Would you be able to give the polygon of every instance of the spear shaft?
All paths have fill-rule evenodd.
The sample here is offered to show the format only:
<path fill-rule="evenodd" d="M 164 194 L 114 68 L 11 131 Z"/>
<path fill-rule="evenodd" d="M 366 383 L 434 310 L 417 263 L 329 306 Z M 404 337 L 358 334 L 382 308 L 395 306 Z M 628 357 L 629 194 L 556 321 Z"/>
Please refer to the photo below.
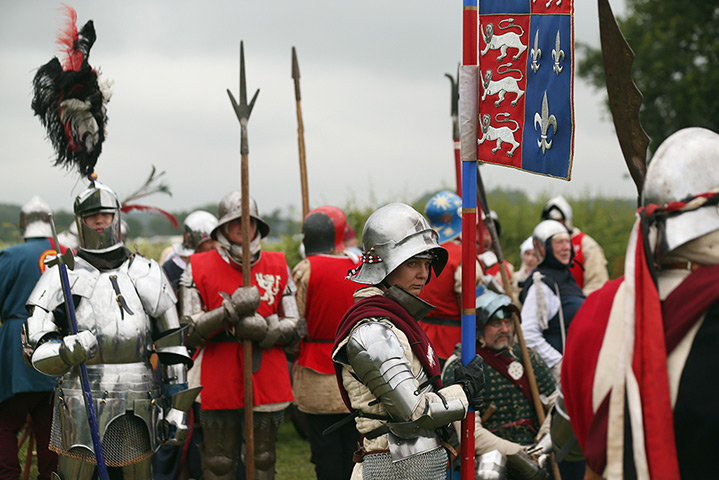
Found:
<path fill-rule="evenodd" d="M 304 128 L 301 104 L 300 81 L 300 74 L 295 47 L 292 47 L 292 77 L 294 82 L 296 105 L 298 128 L 298 143 L 301 187 L 302 199 L 302 214 L 304 219 L 309 212 L 309 198 L 307 174 L 306 155 L 305 149 Z"/>
<path fill-rule="evenodd" d="M 242 264 L 243 286 L 251 286 L 250 227 L 249 158 L 248 133 L 247 126 L 250 114 L 259 93 L 259 88 L 255 93 L 250 103 L 247 103 L 243 41 L 240 45 L 240 102 L 239 105 L 228 88 L 227 92 L 241 127 L 241 186 L 242 208 L 241 222 L 242 228 Z M 244 430 L 246 479 L 254 480 L 255 476 L 254 457 L 253 387 L 252 380 L 252 341 L 243 338 L 244 410 Z"/>

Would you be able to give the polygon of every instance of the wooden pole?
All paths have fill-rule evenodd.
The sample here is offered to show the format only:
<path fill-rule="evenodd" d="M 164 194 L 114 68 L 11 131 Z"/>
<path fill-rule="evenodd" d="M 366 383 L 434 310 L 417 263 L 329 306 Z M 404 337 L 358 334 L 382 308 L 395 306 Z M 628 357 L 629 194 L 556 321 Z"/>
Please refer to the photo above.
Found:
<path fill-rule="evenodd" d="M 300 75 L 295 46 L 292 46 L 292 77 L 294 81 L 298 130 L 298 141 L 302 202 L 302 218 L 304 219 L 309 212 L 309 199 L 306 158 L 303 119 L 301 104 L 300 81 Z"/>
<path fill-rule="evenodd" d="M 250 114 L 259 93 L 259 88 L 248 105 L 247 100 L 244 61 L 244 52 L 243 41 L 240 45 L 240 101 L 238 105 L 230 90 L 226 90 L 241 126 L 241 186 L 242 208 L 241 222 L 242 228 L 242 264 L 243 286 L 251 286 L 250 227 L 249 156 L 248 136 L 247 127 Z M 255 479 L 254 454 L 253 390 L 252 375 L 252 341 L 243 338 L 244 410 L 244 430 L 246 479 L 251 480 Z"/>

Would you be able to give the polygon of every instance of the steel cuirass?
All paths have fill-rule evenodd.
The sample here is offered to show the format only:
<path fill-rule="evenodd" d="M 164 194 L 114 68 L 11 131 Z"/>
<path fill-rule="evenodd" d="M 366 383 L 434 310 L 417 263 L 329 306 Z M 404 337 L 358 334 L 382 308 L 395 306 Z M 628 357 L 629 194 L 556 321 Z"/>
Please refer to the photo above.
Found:
<path fill-rule="evenodd" d="M 76 257 L 74 270 L 67 273 L 76 307 L 78 332 L 89 331 L 97 338 L 97 354 L 86 361 L 87 369 L 106 461 L 109 466 L 124 466 L 148 458 L 159 444 L 158 426 L 163 417 L 161 406 L 161 387 L 155 378 L 150 363 L 150 356 L 155 350 L 165 364 L 179 364 L 172 370 L 175 383 L 186 382 L 183 364 L 192 365 L 180 335 L 179 322 L 174 304 L 176 300 L 171 285 L 156 262 L 135 255 L 124 261 L 118 268 L 100 271 L 81 257 Z M 53 266 L 43 275 L 26 303 L 33 312 L 26 322 L 28 346 L 33 349 L 32 362 L 36 369 L 51 375 L 61 374 L 56 391 L 50 447 L 62 455 L 93 462 L 94 457 L 78 366 L 70 368 L 57 353 L 60 339 L 70 333 L 59 308 L 64 302 L 57 272 Z"/>

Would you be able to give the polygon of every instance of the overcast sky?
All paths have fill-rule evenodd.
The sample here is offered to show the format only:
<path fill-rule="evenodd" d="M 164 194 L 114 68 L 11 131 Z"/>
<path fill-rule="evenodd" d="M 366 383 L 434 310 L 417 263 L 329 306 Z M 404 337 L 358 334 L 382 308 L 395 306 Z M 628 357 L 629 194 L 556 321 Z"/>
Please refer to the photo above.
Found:
<path fill-rule="evenodd" d="M 258 201 L 261 213 L 293 205 L 301 212 L 295 102 L 291 70 L 291 47 L 296 46 L 299 59 L 311 208 L 327 203 L 342 206 L 352 199 L 361 204 L 411 200 L 428 191 L 454 187 L 453 147 L 451 138 L 450 85 L 444 73 L 454 73 L 461 58 L 461 2 L 445 0 L 365 0 L 361 2 L 330 0 L 135 1 L 109 2 L 77 0 L 69 4 L 77 10 L 79 27 L 92 18 L 98 35 L 89 62 L 115 83 L 108 111 L 107 137 L 96 169 L 102 179 L 123 197 L 139 185 L 149 173 L 152 164 L 164 171 L 174 196 L 155 195 L 146 202 L 176 211 L 218 201 L 225 193 L 239 188 L 239 126 L 225 91 L 228 87 L 238 96 L 240 39 L 245 43 L 248 96 L 261 89 L 249 123 L 251 193 Z M 82 189 L 75 174 L 51 166 L 54 154 L 39 121 L 31 112 L 31 82 L 37 68 L 56 55 L 55 38 L 63 19 L 58 2 L 0 0 L 0 149 L 0 202 L 21 204 L 37 193 L 55 208 L 71 209 L 73 198 Z M 540 194 L 635 196 L 611 123 L 603 108 L 604 95 L 577 78 L 575 85 L 576 142 L 572 182 L 537 176 L 494 165 L 482 168 L 486 187 L 520 188 L 533 196 Z M 596 1 L 576 2 L 575 40 L 599 45 Z M 624 0 L 613 0 L 615 12 L 623 12 Z"/>

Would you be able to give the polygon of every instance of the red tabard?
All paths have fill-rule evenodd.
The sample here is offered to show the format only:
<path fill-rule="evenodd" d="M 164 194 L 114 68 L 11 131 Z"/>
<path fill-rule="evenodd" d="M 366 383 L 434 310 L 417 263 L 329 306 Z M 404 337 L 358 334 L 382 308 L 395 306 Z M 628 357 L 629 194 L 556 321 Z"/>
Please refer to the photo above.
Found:
<path fill-rule="evenodd" d="M 208 341 L 202 347 L 203 352 L 201 376 L 202 392 L 202 408 L 207 410 L 244 408 L 243 357 L 242 344 L 236 341 Z M 208 311 L 220 306 L 222 302 L 219 292 L 233 293 L 243 282 L 242 273 L 224 261 L 216 250 L 192 255 L 190 259 L 193 278 Z M 293 400 L 286 355 L 279 346 L 263 351 L 260 369 L 253 376 L 253 396 L 255 405 L 271 404 Z M 262 252 L 259 262 L 251 270 L 251 283 L 258 287 L 262 299 L 257 312 L 264 317 L 277 313 L 282 294 L 288 281 L 287 265 L 283 252 Z"/>
<path fill-rule="evenodd" d="M 427 334 L 439 357 L 445 359 L 452 354 L 457 343 L 461 342 L 460 313 L 458 300 L 454 290 L 454 275 L 462 260 L 462 245 L 456 242 L 452 241 L 440 245 L 448 251 L 449 257 L 446 265 L 439 277 L 433 277 L 418 296 L 437 308 L 427 315 L 428 319 L 436 318 L 457 321 L 457 326 L 438 325 L 421 321 L 420 324 Z"/>
<path fill-rule="evenodd" d="M 322 374 L 334 374 L 335 370 L 331 355 L 336 331 L 340 320 L 348 309 L 354 304 L 353 294 L 359 285 L 345 278 L 348 270 L 356 267 L 356 263 L 346 256 L 313 255 L 308 258 L 310 265 L 310 276 L 307 288 L 305 314 L 307 320 L 308 336 L 301 342 L 299 355 L 297 360 L 301 366 L 312 369 Z"/>
<path fill-rule="evenodd" d="M 582 267 L 585 260 L 581 244 L 586 233 L 580 232 L 570 238 L 574 251 L 574 259 L 576 262 L 571 266 L 570 271 L 575 279 L 580 288 L 584 288 L 584 271 Z M 582 266 L 577 263 L 578 261 Z"/>

